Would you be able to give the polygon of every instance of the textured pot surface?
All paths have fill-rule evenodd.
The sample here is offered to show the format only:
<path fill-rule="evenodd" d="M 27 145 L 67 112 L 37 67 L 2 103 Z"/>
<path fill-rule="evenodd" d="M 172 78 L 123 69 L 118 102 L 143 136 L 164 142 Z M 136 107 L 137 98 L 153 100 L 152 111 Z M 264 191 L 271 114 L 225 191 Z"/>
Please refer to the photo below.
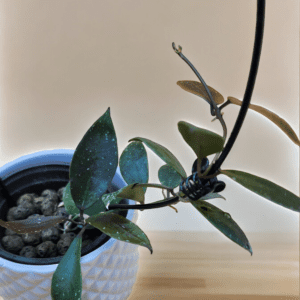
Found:
<path fill-rule="evenodd" d="M 102 240 L 103 245 L 81 256 L 82 288 L 82 299 L 87 300 L 100 299 L 126 299 L 130 294 L 136 278 L 138 267 L 139 254 L 137 245 L 122 242 L 108 237 L 103 234 L 96 240 Z M 45 299 L 52 300 L 50 295 L 52 276 L 56 269 L 61 258 L 49 258 L 46 265 L 43 258 L 43 265 L 32 261 L 37 259 L 29 259 L 8 253 L 1 247 L 0 256 L 0 295 L 5 299 L 30 299 L 34 300 Z M 45 170 L 49 171 L 50 166 L 55 166 L 56 170 L 61 168 L 61 174 L 52 176 L 51 184 L 53 189 L 66 185 L 68 181 L 68 176 L 62 180 L 66 173 L 65 167 L 70 165 L 74 150 L 62 149 L 58 150 L 40 151 L 17 159 L 7 164 L 0 168 L 0 176 L 6 185 L 10 184 L 11 191 L 8 187 L 11 196 L 16 199 L 29 187 L 33 185 L 29 183 L 33 181 L 38 190 L 44 188 L 43 184 L 40 179 L 41 173 L 38 167 L 45 166 Z M 122 177 L 118 168 L 112 182 L 112 188 L 119 189 L 125 186 L 126 184 Z M 138 216 L 138 210 L 129 210 L 127 214 L 126 218 L 136 223 Z M 0 208 L 1 219 L 3 219 L 3 211 L 15 205 L 6 201 L 1 201 Z M 27 179 L 22 181 L 22 172 L 26 172 L 31 171 L 32 178 L 28 179 L 27 173 L 25 173 Z M 15 182 L 21 182 L 20 187 L 14 186 Z M 135 204 L 134 201 L 125 199 L 130 204 Z M 26 263 L 21 263 L 20 258 L 26 260 Z M 1 227 L 2 237 L 5 228 Z M 39 177 L 34 178 L 35 171 Z"/>

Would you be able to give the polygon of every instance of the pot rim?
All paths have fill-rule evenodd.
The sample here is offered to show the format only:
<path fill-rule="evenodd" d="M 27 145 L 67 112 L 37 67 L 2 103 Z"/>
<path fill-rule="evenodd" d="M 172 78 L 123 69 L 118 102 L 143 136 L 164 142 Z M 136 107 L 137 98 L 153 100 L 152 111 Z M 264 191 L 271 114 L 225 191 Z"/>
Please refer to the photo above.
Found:
<path fill-rule="evenodd" d="M 22 156 L 0 167 L 0 178 L 5 179 L 18 172 L 28 168 L 43 165 L 50 165 L 55 164 L 66 165 L 70 165 L 75 150 L 71 149 L 56 149 L 50 150 L 39 151 Z M 0 266 L 9 269 L 13 271 L 22 273 L 35 272 L 46 274 L 54 272 L 59 264 L 43 265 L 36 265 L 24 264 L 13 262 L 4 258 L 0 257 Z M 102 253 L 107 252 L 119 241 L 115 239 L 111 238 L 109 240 L 98 248 L 80 258 L 81 264 L 88 263 L 92 261 Z M 119 166 L 118 166 L 113 180 L 116 185 L 121 186 L 127 185 L 120 172 Z M 134 210 L 128 210 L 126 219 L 133 220 Z M 135 201 L 128 199 L 130 204 L 135 204 Z"/>

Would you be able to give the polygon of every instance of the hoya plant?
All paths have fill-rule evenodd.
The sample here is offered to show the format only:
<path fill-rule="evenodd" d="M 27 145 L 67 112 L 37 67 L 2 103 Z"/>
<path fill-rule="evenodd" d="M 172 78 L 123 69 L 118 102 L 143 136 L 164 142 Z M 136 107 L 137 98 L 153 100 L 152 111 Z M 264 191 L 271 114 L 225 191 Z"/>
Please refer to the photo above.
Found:
<path fill-rule="evenodd" d="M 110 113 L 110 108 L 90 127 L 76 148 L 70 165 L 69 180 L 63 194 L 63 202 L 67 213 L 71 215 L 71 219 L 57 216 L 46 216 L 23 220 L 6 222 L 0 219 L 0 225 L 19 233 L 33 233 L 49 228 L 59 223 L 68 221 L 74 223 L 81 229 L 62 258 L 52 278 L 51 287 L 52 300 L 80 299 L 82 291 L 82 280 L 80 260 L 83 233 L 86 229 L 96 228 L 107 235 L 126 243 L 131 243 L 148 248 L 152 255 L 153 250 L 147 235 L 135 224 L 117 213 L 121 210 L 135 209 L 142 210 L 169 206 L 177 211 L 173 205 L 182 202 L 192 206 L 214 226 L 232 241 L 253 254 L 252 248 L 244 232 L 233 219 L 230 214 L 209 203 L 209 199 L 224 198 L 220 193 L 227 186 L 216 177 L 220 174 L 225 175 L 251 191 L 266 199 L 293 211 L 300 212 L 300 198 L 282 187 L 266 179 L 238 170 L 224 170 L 220 168 L 233 145 L 245 117 L 248 107 L 266 117 L 278 126 L 296 145 L 300 146 L 300 141 L 289 124 L 272 112 L 257 105 L 249 105 L 258 68 L 263 36 L 265 2 L 258 0 L 257 20 L 254 49 L 249 77 L 243 101 L 230 96 L 224 104 L 224 97 L 212 87 L 207 86 L 203 79 L 194 67 L 183 54 L 181 46 L 177 48 L 172 44 L 174 50 L 192 69 L 200 81 L 178 81 L 177 83 L 181 88 L 202 98 L 209 103 L 211 114 L 219 120 L 223 129 L 223 137 L 207 129 L 200 128 L 186 121 L 178 121 L 179 133 L 188 146 L 194 151 L 196 159 L 192 164 L 192 174 L 188 175 L 177 158 L 165 147 L 146 138 L 136 137 L 129 140 L 129 144 L 119 156 L 116 135 Z M 158 171 L 159 183 L 149 183 L 148 160 L 145 145 L 166 163 Z M 221 110 L 229 104 L 241 105 L 241 108 L 236 123 L 227 142 L 227 129 Z M 106 193 L 119 165 L 122 176 L 128 185 L 114 193 Z M 145 204 L 145 195 L 148 188 L 162 189 L 163 199 Z M 123 198 L 134 200 L 140 204 L 134 205 L 119 204 Z M 215 155 L 210 163 L 207 157 L 211 155 Z"/>

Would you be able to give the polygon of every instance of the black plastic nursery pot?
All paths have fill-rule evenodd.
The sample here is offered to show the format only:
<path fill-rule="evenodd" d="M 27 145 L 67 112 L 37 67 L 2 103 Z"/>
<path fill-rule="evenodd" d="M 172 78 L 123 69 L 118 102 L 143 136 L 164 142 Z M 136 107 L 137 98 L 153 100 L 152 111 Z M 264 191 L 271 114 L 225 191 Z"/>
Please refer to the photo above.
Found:
<path fill-rule="evenodd" d="M 2 179 L 4 187 L 0 187 L 0 219 L 7 221 L 6 217 L 8 210 L 12 207 L 17 206 L 17 201 L 20 196 L 27 193 L 35 193 L 39 195 L 46 189 L 57 190 L 62 187 L 66 186 L 69 180 L 69 174 L 70 164 L 66 163 L 65 165 L 55 164 L 42 164 L 26 168 Z M 10 253 L 4 249 L 1 243 L 0 244 L 0 257 L 20 264 L 43 265 L 58 264 L 63 256 L 60 256 L 48 258 L 29 258 Z M 96 249 L 100 247 L 108 241 L 110 237 L 95 228 L 86 230 L 85 232 L 90 238 L 95 239 L 94 241 L 82 249 L 81 257 L 88 254 Z M 106 193 L 110 193 L 121 189 L 113 181 L 108 188 Z M 5 235 L 5 228 L 0 225 L 0 242 Z M 123 217 L 127 217 L 128 210 L 119 212 Z M 129 199 L 122 199 L 121 204 L 129 204 Z"/>

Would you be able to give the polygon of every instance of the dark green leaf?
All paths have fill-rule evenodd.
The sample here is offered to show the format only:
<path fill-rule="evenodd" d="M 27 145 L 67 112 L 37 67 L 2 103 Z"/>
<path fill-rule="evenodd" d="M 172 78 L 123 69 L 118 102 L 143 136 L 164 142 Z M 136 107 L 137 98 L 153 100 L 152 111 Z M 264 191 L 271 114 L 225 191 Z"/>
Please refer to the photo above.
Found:
<path fill-rule="evenodd" d="M 253 254 L 251 246 L 245 234 L 238 225 L 232 218 L 229 213 L 227 213 L 221 210 L 208 202 L 200 200 L 196 201 L 191 201 L 192 205 L 213 225 L 226 236 L 234 242 L 244 248 L 252 254 Z"/>
<path fill-rule="evenodd" d="M 187 122 L 181 121 L 178 124 L 178 128 L 183 138 L 186 142 L 193 150 L 200 161 L 205 157 L 215 153 L 219 152 L 223 149 L 224 141 L 223 137 L 215 133 L 195 126 Z"/>
<path fill-rule="evenodd" d="M 63 199 L 65 210 L 66 210 L 68 214 L 73 215 L 79 214 L 80 212 L 78 208 L 76 206 L 71 194 L 70 187 L 70 183 L 69 181 L 65 188 L 63 194 Z"/>
<path fill-rule="evenodd" d="M 209 200 L 217 198 L 221 198 L 225 200 L 226 200 L 223 196 L 217 193 L 210 193 L 200 198 L 200 200 Z"/>
<path fill-rule="evenodd" d="M 127 186 L 126 186 L 121 189 L 112 193 L 104 194 L 101 198 L 106 207 L 110 204 L 120 204 L 120 201 L 125 198 L 123 197 L 118 197 L 119 192 L 120 194 L 126 187 L 128 190 Z M 140 199 L 143 197 L 139 198 L 140 194 L 140 192 L 136 198 Z M 126 198 L 124 199 L 128 199 L 130 198 Z M 137 199 L 136 201 L 138 201 Z"/>
<path fill-rule="evenodd" d="M 71 215 L 75 215 L 80 213 L 79 209 L 76 206 L 72 198 L 70 190 L 70 182 L 69 182 L 64 190 L 63 197 L 64 206 L 67 212 Z M 84 213 L 90 216 L 93 215 L 94 215 L 106 210 L 104 206 L 100 198 L 100 200 L 95 202 L 93 205 L 88 208 L 84 210 Z"/>
<path fill-rule="evenodd" d="M 210 99 L 207 93 L 203 84 L 199 82 L 195 81 L 192 81 L 186 80 L 184 81 L 178 81 L 177 83 L 181 88 L 202 98 L 207 102 L 210 104 Z M 224 101 L 224 97 L 218 92 L 214 89 L 212 87 L 208 86 L 208 88 L 211 93 L 212 97 L 216 104 L 222 104 Z"/>
<path fill-rule="evenodd" d="M 161 167 L 160 168 L 158 172 L 159 181 L 162 182 L 160 183 L 171 188 L 175 188 L 176 187 L 180 184 L 182 180 L 180 175 L 178 174 L 174 168 L 166 164 Z"/>
<path fill-rule="evenodd" d="M 272 182 L 260 177 L 245 172 L 234 170 L 221 170 L 221 174 L 223 174 L 229 177 L 240 184 L 246 188 L 263 197 L 277 204 L 297 212 L 300 212 L 300 198 L 294 194 L 278 185 Z"/>
<path fill-rule="evenodd" d="M 90 216 L 97 214 L 101 212 L 106 211 L 106 208 L 104 204 L 101 199 L 103 198 L 99 199 L 93 204 L 93 205 L 88 208 L 84 210 L 84 213 Z"/>
<path fill-rule="evenodd" d="M 13 221 L 7 221 L 7 222 L 0 219 L 0 226 L 4 227 L 13 231 L 20 234 L 27 233 L 35 233 L 49 228 L 52 227 L 57 224 L 68 220 L 68 218 L 67 217 L 57 216 L 37 216 L 29 219 Z"/>
<path fill-rule="evenodd" d="M 71 244 L 69 248 L 61 260 L 56 269 L 54 273 L 52 278 L 51 289 L 51 296 L 53 300 L 60 300 L 81 299 L 82 287 L 82 278 L 80 261 L 81 255 L 82 235 L 77 235 Z"/>
<path fill-rule="evenodd" d="M 122 189 L 119 190 L 111 193 L 104 194 L 101 199 L 102 199 L 102 200 L 106 207 L 110 204 L 119 204 L 119 202 L 124 198 L 118 197 L 117 198 L 118 192 L 119 194 Z M 123 190 L 125 188 L 124 186 Z"/>
<path fill-rule="evenodd" d="M 104 212 L 86 219 L 86 222 L 97 228 L 104 233 L 109 236 L 116 239 L 126 242 L 143 246 L 149 249 L 152 255 L 153 250 L 149 240 L 145 233 L 136 225 L 132 222 L 122 216 L 109 211 L 110 212 Z"/>
<path fill-rule="evenodd" d="M 267 118 L 280 128 L 296 145 L 300 146 L 300 141 L 296 134 L 290 125 L 283 119 L 276 114 L 261 106 L 251 104 L 250 103 L 249 108 L 261 114 Z M 242 101 L 241 101 L 236 98 L 232 97 L 228 97 L 228 100 L 232 103 L 240 106 L 242 105 Z"/>
<path fill-rule="evenodd" d="M 70 169 L 70 187 L 72 197 L 78 209 L 86 209 L 93 205 L 96 201 L 100 201 L 101 196 L 105 193 L 115 174 L 118 163 L 118 153 L 116 136 L 113 124 L 110 115 L 110 108 L 108 108 L 106 112 L 94 123 L 86 133 L 78 145 L 72 159 Z M 100 202 L 99 206 L 101 206 L 103 211 L 105 210 L 105 206 Z"/>
<path fill-rule="evenodd" d="M 166 148 L 148 139 L 139 137 L 135 137 L 137 138 L 130 139 L 129 142 L 132 141 L 138 141 L 143 142 L 147 146 L 164 161 L 169 165 L 173 167 L 180 175 L 181 177 L 186 178 L 187 176 L 185 171 L 180 163 L 176 157 Z"/>
<path fill-rule="evenodd" d="M 144 145 L 140 142 L 132 142 L 126 147 L 121 155 L 119 164 L 120 166 L 120 171 L 122 176 L 127 184 L 138 183 L 136 182 L 143 183 L 147 183 L 149 178 L 147 154 Z M 144 188 L 144 192 L 146 192 L 146 188 Z"/>

